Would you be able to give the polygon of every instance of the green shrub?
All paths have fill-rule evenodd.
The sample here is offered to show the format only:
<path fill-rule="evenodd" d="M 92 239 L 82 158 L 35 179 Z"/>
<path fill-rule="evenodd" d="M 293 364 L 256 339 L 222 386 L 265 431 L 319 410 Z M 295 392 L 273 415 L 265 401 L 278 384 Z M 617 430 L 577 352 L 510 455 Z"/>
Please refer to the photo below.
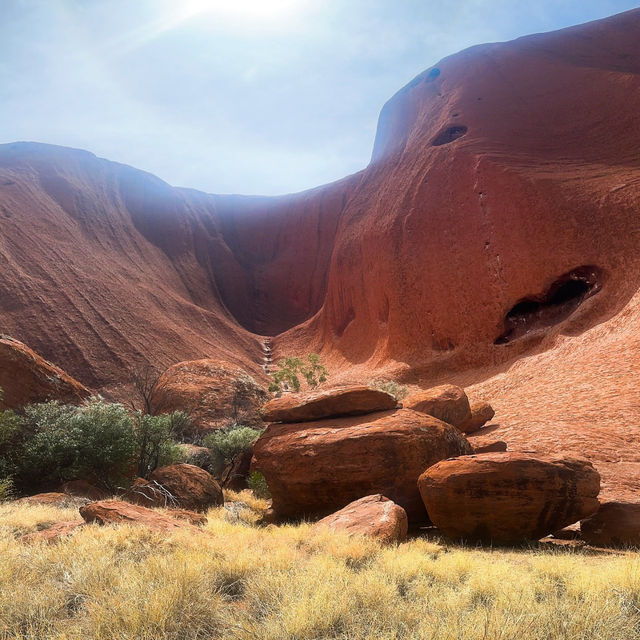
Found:
<path fill-rule="evenodd" d="M 156 468 L 183 461 L 185 457 L 184 453 L 174 438 L 176 433 L 180 433 L 187 428 L 189 421 L 188 415 L 180 411 L 169 414 L 154 416 L 137 412 L 133 420 L 137 454 L 137 472 L 140 477 L 148 478 Z"/>
<path fill-rule="evenodd" d="M 3 502 L 12 498 L 13 496 L 13 481 L 9 478 L 0 478 L 0 502 Z"/>
<path fill-rule="evenodd" d="M 257 471 L 252 471 L 247 480 L 247 484 L 249 488 L 253 492 L 256 497 L 264 499 L 270 499 L 271 497 L 270 491 L 265 478 L 264 478 L 263 474 Z"/>
<path fill-rule="evenodd" d="M 272 380 L 268 390 L 279 396 L 286 391 L 290 391 L 299 392 L 301 388 L 300 375 L 304 378 L 307 384 L 311 389 L 315 389 L 320 384 L 326 381 L 328 377 L 328 372 L 325 366 L 321 362 L 318 354 L 312 353 L 307 356 L 306 361 L 298 357 L 287 357 L 277 363 L 278 369 L 271 374 Z"/>
<path fill-rule="evenodd" d="M 408 395 L 408 388 L 405 386 L 391 380 L 374 380 L 369 383 L 370 386 L 390 394 L 398 401 L 400 401 Z"/>
<path fill-rule="evenodd" d="M 211 473 L 219 476 L 227 465 L 231 464 L 238 455 L 250 448 L 260 435 L 261 431 L 253 428 L 235 424 L 228 428 L 218 430 L 210 434 L 205 437 L 203 443 L 211 451 Z"/>

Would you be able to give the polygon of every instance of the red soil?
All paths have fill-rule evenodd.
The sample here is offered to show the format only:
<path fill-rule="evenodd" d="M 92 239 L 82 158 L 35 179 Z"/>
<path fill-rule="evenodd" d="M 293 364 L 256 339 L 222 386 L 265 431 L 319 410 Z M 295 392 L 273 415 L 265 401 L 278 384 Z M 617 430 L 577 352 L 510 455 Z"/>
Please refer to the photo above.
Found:
<path fill-rule="evenodd" d="M 500 425 L 492 437 L 507 441 L 511 450 L 567 451 L 589 457 L 602 473 L 605 493 L 640 490 L 639 366 L 640 207 L 640 9 L 604 20 L 511 42 L 474 47 L 438 63 L 403 88 L 383 107 L 371 164 L 360 173 L 312 191 L 274 198 L 210 195 L 171 187 L 151 175 L 78 151 L 32 144 L 0 146 L 0 266 L 0 330 L 21 340 L 90 387 L 118 392 L 132 366 L 148 361 L 161 368 L 182 360 L 212 357 L 240 365 L 260 377 L 261 335 L 273 335 L 274 355 L 321 352 L 335 382 L 365 382 L 374 377 L 394 377 L 421 388 L 446 381 L 469 386 L 471 399 L 491 401 Z"/>

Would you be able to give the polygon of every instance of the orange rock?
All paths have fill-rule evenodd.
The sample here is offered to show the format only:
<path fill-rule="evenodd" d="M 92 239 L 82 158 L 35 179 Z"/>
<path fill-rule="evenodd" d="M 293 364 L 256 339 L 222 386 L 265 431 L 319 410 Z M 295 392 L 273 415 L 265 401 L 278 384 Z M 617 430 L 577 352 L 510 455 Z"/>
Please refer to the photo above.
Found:
<path fill-rule="evenodd" d="M 259 410 L 268 397 L 263 387 L 250 375 L 242 369 L 227 362 L 210 359 L 205 359 L 179 363 L 169 368 L 159 379 L 152 393 L 154 413 L 158 414 L 181 410 L 189 414 L 197 433 L 206 432 L 222 426 L 227 422 L 234 419 L 246 425 L 261 425 Z"/>
<path fill-rule="evenodd" d="M 90 391 L 80 383 L 72 378 L 61 369 L 44 359 L 24 344 L 7 336 L 0 336 L 0 388 L 4 391 L 0 400 L 0 408 L 17 408 L 28 403 L 43 402 L 49 400 L 59 400 L 66 403 L 78 403 L 90 396 Z"/>
<path fill-rule="evenodd" d="M 92 500 L 101 500 L 107 498 L 110 493 L 105 490 L 97 487 L 84 480 L 72 480 L 63 484 L 61 488 L 64 493 L 75 497 L 86 498 Z"/>
<path fill-rule="evenodd" d="M 319 529 L 325 527 L 335 530 L 344 531 L 351 535 L 362 535 L 374 538 L 384 543 L 401 542 L 406 538 L 408 527 L 407 515 L 404 509 L 380 494 L 375 494 L 357 500 L 349 504 L 342 509 L 322 519 L 314 525 L 314 529 Z"/>
<path fill-rule="evenodd" d="M 470 404 L 471 416 L 465 421 L 459 425 L 459 429 L 464 433 L 470 434 L 475 432 L 480 429 L 495 416 L 495 411 L 488 402 L 478 402 Z"/>
<path fill-rule="evenodd" d="M 56 523 L 45 529 L 28 534 L 23 535 L 20 539 L 22 542 L 30 544 L 34 543 L 43 542 L 48 544 L 52 544 L 58 542 L 67 537 L 73 534 L 80 528 L 84 526 L 86 522 L 80 521 L 65 521 Z"/>
<path fill-rule="evenodd" d="M 459 427 L 471 420 L 471 411 L 469 401 L 463 388 L 448 384 L 417 392 L 412 394 L 404 400 L 403 406 L 432 416 L 449 424 Z"/>
<path fill-rule="evenodd" d="M 491 442 L 474 446 L 474 443 L 471 443 L 475 454 L 487 453 L 496 452 L 502 452 L 507 451 L 507 443 L 501 440 L 497 440 Z"/>
<path fill-rule="evenodd" d="M 144 507 L 117 500 L 106 500 L 89 503 L 80 508 L 80 514 L 87 523 L 97 523 L 101 525 L 114 524 L 140 524 L 158 531 L 170 531 L 187 528 L 196 531 L 200 531 L 196 527 L 183 521 Z"/>
<path fill-rule="evenodd" d="M 599 474 L 587 460 L 557 457 L 544 460 L 526 454 L 506 452 L 467 456 L 443 461 L 426 470 L 418 480 L 420 492 L 432 522 L 447 536 L 458 539 L 487 541 L 499 544 L 539 539 L 595 512 L 599 504 L 597 498 L 600 486 Z"/>
<path fill-rule="evenodd" d="M 283 422 L 288 423 L 312 421 L 335 417 L 367 414 L 396 408 L 397 402 L 393 396 L 383 391 L 360 385 L 316 391 L 306 393 L 286 394 L 281 397 L 270 400 L 262 410 L 262 417 L 265 422 Z"/>
<path fill-rule="evenodd" d="M 604 502 L 596 513 L 590 517 L 581 521 L 580 528 L 582 539 L 589 544 L 596 546 L 640 546 L 640 504 L 625 502 Z"/>
<path fill-rule="evenodd" d="M 307 423 L 270 425 L 255 443 L 253 467 L 263 473 L 270 489 L 273 509 L 280 517 L 323 516 L 373 492 L 382 494 L 405 509 L 410 522 L 424 521 L 427 516 L 415 483 L 424 469 L 448 457 L 472 453 L 471 446 L 457 429 L 430 416 L 406 409 L 376 413 L 364 416 L 328 419 Z"/>
<path fill-rule="evenodd" d="M 25 497 L 16 500 L 16 502 L 21 503 L 35 504 L 55 506 L 65 507 L 77 504 L 77 499 L 68 494 L 60 492 L 47 492 Z"/>
<path fill-rule="evenodd" d="M 204 511 L 211 507 L 224 504 L 222 490 L 211 474 L 196 466 L 184 463 L 179 463 L 157 469 L 151 475 L 150 480 L 158 484 L 170 494 L 175 501 L 175 505 L 181 508 L 196 511 Z"/>

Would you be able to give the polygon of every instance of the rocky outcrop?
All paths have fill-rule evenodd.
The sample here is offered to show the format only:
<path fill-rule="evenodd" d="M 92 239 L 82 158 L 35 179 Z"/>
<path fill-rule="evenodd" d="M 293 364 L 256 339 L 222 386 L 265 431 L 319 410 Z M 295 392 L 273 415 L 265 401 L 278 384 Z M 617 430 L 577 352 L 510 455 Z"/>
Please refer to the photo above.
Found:
<path fill-rule="evenodd" d="M 154 413 L 158 414 L 181 410 L 189 414 L 196 432 L 200 434 L 223 426 L 232 420 L 248 425 L 261 425 L 259 410 L 266 401 L 268 396 L 263 387 L 249 374 L 238 367 L 226 362 L 208 359 L 178 363 L 166 370 L 159 379 L 152 393 L 152 404 Z"/>
<path fill-rule="evenodd" d="M 625 502 L 604 502 L 595 514 L 588 518 L 581 521 L 580 526 L 581 538 L 589 544 L 596 546 L 627 546 L 640 547 L 640 504 Z"/>
<path fill-rule="evenodd" d="M 85 500 L 66 493 L 58 492 L 47 492 L 24 497 L 15 501 L 21 503 L 33 504 L 49 506 L 54 506 L 64 508 L 72 506 L 76 506 L 83 503 Z"/>
<path fill-rule="evenodd" d="M 56 543 L 72 535 L 85 525 L 85 521 L 64 521 L 52 525 L 44 529 L 23 535 L 20 539 L 20 541 L 28 544 L 43 543 L 51 544 Z"/>
<path fill-rule="evenodd" d="M 311 421 L 334 417 L 360 415 L 393 409 L 397 407 L 397 401 L 392 395 L 384 391 L 361 385 L 294 394 L 286 394 L 281 397 L 270 400 L 262 410 L 263 420 L 267 422 L 281 422 L 290 423 Z"/>
<path fill-rule="evenodd" d="M 270 425 L 255 443 L 253 467 L 263 473 L 270 489 L 275 513 L 280 517 L 325 516 L 355 500 L 379 492 L 406 510 L 410 522 L 424 521 L 427 516 L 416 485 L 418 477 L 426 468 L 445 458 L 472 453 L 471 446 L 457 429 L 430 416 L 406 409 L 377 413 L 365 416 L 329 419 L 307 423 Z"/>
<path fill-rule="evenodd" d="M 129 502 L 149 507 L 173 507 L 195 511 L 204 511 L 211 507 L 222 505 L 224 501 L 222 491 L 217 481 L 206 471 L 196 466 L 184 463 L 178 463 L 157 469 L 153 472 L 148 480 L 138 478 L 122 497 Z"/>
<path fill-rule="evenodd" d="M 559 457 L 543 460 L 527 454 L 506 452 L 469 456 L 443 461 L 426 470 L 418 480 L 419 489 L 432 522 L 448 537 L 470 541 L 479 540 L 497 544 L 536 540 L 590 515 L 598 509 L 599 475 L 589 461 Z"/>
<path fill-rule="evenodd" d="M 404 509 L 380 494 L 375 494 L 357 500 L 349 504 L 342 509 L 322 519 L 314 525 L 314 529 L 328 528 L 335 531 L 343 531 L 350 535 L 361 535 L 374 538 L 384 543 L 401 542 L 406 538 L 408 527 L 407 515 Z"/>
<path fill-rule="evenodd" d="M 0 396 L 0 408 L 17 408 L 29 403 L 43 402 L 49 400 L 59 400 L 66 403 L 79 403 L 90 396 L 89 390 L 58 367 L 45 360 L 35 352 L 24 344 L 7 336 L 0 336 L 0 388 L 3 392 Z"/>
<path fill-rule="evenodd" d="M 157 531 L 172 531 L 185 529 L 198 533 L 199 529 L 182 519 L 174 518 L 151 509 L 117 500 L 91 502 L 80 508 L 80 513 L 86 523 L 96 523 L 102 525 L 117 524 L 130 524 L 143 525 Z"/>
<path fill-rule="evenodd" d="M 495 411 L 489 403 L 485 402 L 470 403 L 471 414 L 469 418 L 459 425 L 459 429 L 464 433 L 468 434 L 476 432 L 482 428 L 486 423 L 492 420 L 495 415 Z"/>
<path fill-rule="evenodd" d="M 452 385 L 442 385 L 436 387 L 411 394 L 403 402 L 404 407 L 430 415 L 449 424 L 459 427 L 472 419 L 469 401 L 466 394 L 462 388 Z"/>

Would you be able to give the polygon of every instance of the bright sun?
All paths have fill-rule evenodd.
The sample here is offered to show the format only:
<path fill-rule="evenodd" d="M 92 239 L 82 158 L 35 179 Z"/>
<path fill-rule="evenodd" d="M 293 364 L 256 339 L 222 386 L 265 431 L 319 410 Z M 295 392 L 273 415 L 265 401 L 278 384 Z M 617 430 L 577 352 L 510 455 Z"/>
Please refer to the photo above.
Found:
<path fill-rule="evenodd" d="M 287 13 L 301 4 L 301 0 L 187 0 L 185 9 L 189 17 L 193 17 L 203 14 L 212 14 L 260 19 L 275 17 Z"/>

